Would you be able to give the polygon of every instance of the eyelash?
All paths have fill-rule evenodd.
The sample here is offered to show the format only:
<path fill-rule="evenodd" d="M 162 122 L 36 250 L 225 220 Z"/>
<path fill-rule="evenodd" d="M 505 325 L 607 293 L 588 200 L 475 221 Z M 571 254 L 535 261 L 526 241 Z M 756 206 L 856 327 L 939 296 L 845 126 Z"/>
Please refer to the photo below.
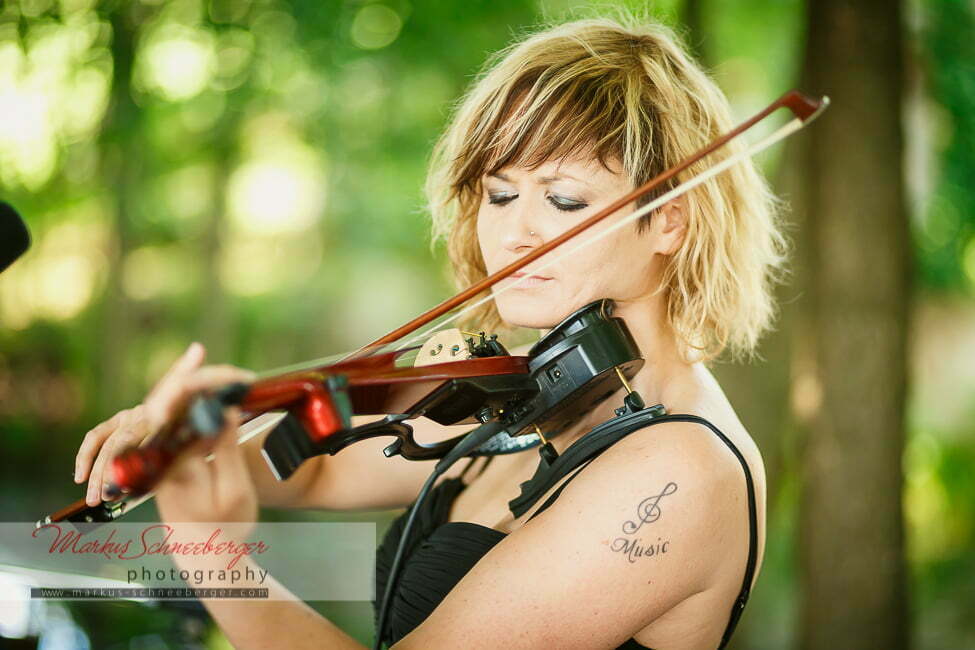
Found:
<path fill-rule="evenodd" d="M 558 210 L 563 211 L 576 211 L 588 207 L 588 204 L 583 202 L 559 203 L 552 194 L 546 197 L 550 204 Z M 489 194 L 489 203 L 493 205 L 504 206 L 519 196 L 516 194 Z"/>

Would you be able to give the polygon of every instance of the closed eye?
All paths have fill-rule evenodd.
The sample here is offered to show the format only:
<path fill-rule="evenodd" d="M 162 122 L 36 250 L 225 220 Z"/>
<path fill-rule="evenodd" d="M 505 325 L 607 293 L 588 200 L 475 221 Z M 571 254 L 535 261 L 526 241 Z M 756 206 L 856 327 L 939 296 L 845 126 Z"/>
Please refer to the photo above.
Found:
<path fill-rule="evenodd" d="M 514 193 L 489 193 L 488 198 L 488 202 L 493 205 L 503 206 L 509 203 L 516 198 L 518 198 L 518 194 Z"/>
<path fill-rule="evenodd" d="M 574 211 L 583 209 L 589 206 L 586 202 L 578 201 L 555 195 L 548 195 L 547 198 L 550 203 L 557 209 L 561 211 Z"/>

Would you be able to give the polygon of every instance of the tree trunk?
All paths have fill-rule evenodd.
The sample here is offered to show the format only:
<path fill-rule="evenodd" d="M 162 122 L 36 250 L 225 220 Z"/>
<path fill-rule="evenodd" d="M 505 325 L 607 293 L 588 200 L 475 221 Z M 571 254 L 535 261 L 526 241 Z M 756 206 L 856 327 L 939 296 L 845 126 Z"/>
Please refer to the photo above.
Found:
<path fill-rule="evenodd" d="M 804 193 L 809 252 L 810 323 L 806 326 L 810 380 L 805 392 L 811 409 L 808 436 L 802 443 L 799 549 L 801 582 L 800 645 L 804 650 L 847 648 L 907 648 L 909 634 L 902 501 L 903 478 L 901 461 L 905 434 L 906 356 L 911 254 L 901 165 L 902 31 L 899 2 L 821 0 L 808 3 L 808 37 L 804 65 L 805 91 L 831 95 L 833 106 L 803 137 L 808 139 Z"/>
<path fill-rule="evenodd" d="M 101 133 L 102 169 L 108 187 L 112 187 L 115 196 L 111 246 L 108 257 L 109 264 L 105 297 L 100 310 L 99 354 L 95 386 L 97 415 L 103 418 L 138 402 L 140 392 L 126 371 L 126 360 L 135 319 L 135 306 L 124 293 L 122 281 L 122 267 L 126 254 L 133 246 L 130 217 L 138 189 L 140 149 L 138 138 L 138 111 L 131 94 L 132 63 L 135 55 L 135 28 L 126 6 L 110 9 L 108 16 L 112 29 L 113 74 L 110 107 Z"/>
<path fill-rule="evenodd" d="M 234 341 L 236 329 L 226 294 L 222 286 L 219 261 L 225 235 L 224 221 L 227 208 L 226 193 L 227 179 L 231 165 L 228 147 L 217 143 L 214 147 L 221 147 L 219 154 L 215 157 L 215 167 L 213 185 L 214 201 L 206 223 L 199 253 L 203 262 L 203 277 L 204 283 L 199 311 L 199 338 L 206 346 L 208 363 L 218 363 L 233 362 Z"/>

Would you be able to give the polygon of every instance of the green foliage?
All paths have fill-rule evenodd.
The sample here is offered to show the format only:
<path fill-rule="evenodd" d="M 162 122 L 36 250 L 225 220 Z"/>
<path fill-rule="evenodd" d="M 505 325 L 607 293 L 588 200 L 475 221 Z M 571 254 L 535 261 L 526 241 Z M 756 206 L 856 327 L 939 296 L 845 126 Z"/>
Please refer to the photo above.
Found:
<path fill-rule="evenodd" d="M 971 3 L 960 0 L 940 0 L 923 4 L 923 35 L 925 71 L 934 97 L 941 109 L 941 122 L 937 139 L 940 146 L 936 188 L 928 203 L 924 222 L 917 232 L 920 268 L 924 282 L 936 289 L 961 289 L 971 293 L 975 286 L 975 183 L 975 115 L 971 109 L 975 104 L 975 16 Z"/>

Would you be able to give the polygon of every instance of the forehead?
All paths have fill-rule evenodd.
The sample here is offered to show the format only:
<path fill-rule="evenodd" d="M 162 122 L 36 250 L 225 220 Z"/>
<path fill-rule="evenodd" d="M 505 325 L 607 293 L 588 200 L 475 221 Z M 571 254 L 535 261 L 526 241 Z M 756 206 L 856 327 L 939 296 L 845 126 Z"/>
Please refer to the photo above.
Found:
<path fill-rule="evenodd" d="M 551 182 L 565 178 L 591 184 L 626 181 L 621 164 L 613 158 L 601 161 L 593 154 L 573 154 L 546 160 L 536 164 L 520 161 L 514 162 L 486 173 L 485 175 L 506 180 L 524 176 L 531 177 L 541 182 Z"/>

